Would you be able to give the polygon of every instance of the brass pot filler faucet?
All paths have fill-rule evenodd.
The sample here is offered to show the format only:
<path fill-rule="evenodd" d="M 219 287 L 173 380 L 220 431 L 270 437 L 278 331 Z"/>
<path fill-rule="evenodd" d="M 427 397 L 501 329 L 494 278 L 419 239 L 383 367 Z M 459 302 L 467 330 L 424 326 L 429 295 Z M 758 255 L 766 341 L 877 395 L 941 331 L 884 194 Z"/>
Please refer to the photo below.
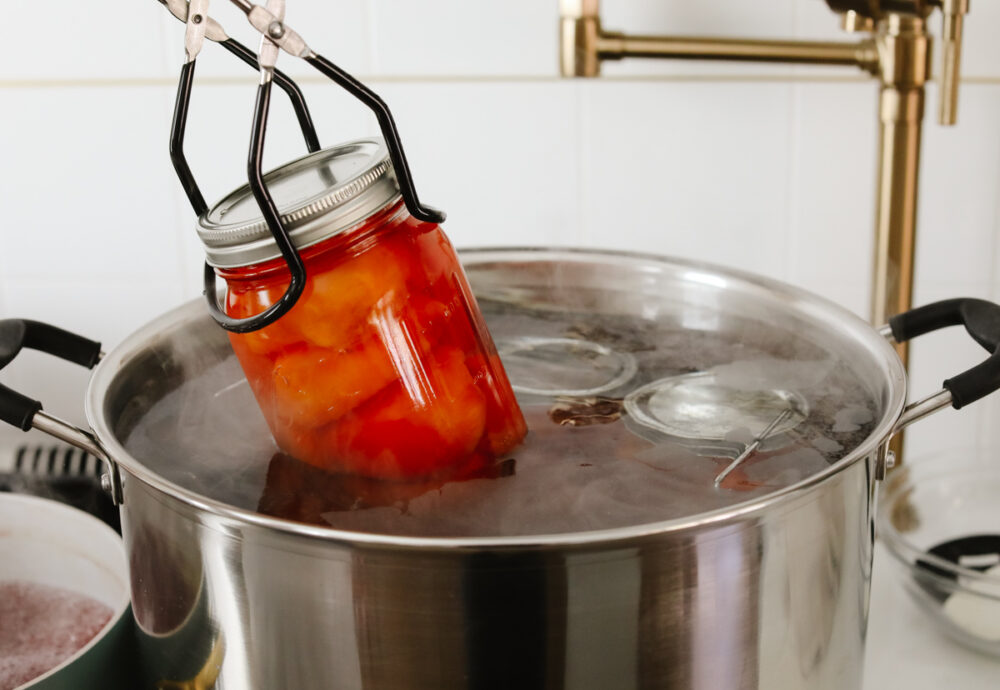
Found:
<path fill-rule="evenodd" d="M 940 123 L 947 125 L 955 124 L 964 14 L 968 13 L 970 0 L 826 0 L 828 5 L 842 16 L 844 29 L 869 35 L 857 42 L 784 41 L 670 36 L 636 36 L 603 30 L 600 19 L 600 0 L 561 0 L 561 71 L 563 76 L 598 77 L 602 61 L 634 57 L 855 66 L 873 75 L 881 84 L 879 108 L 880 126 L 873 289 L 871 319 L 877 326 L 888 322 L 888 318 L 911 308 L 921 129 L 926 83 L 930 75 L 931 39 L 927 29 L 927 18 L 936 7 L 943 15 Z M 904 343 L 896 346 L 905 365 L 908 353 Z"/>
<path fill-rule="evenodd" d="M 619 60 L 626 57 L 661 58 L 855 66 L 880 80 L 879 118 L 880 122 L 874 262 L 871 319 L 877 325 L 887 324 L 889 317 L 911 309 L 914 267 L 919 162 L 926 83 L 931 73 L 931 39 L 926 21 L 935 7 L 943 13 L 939 119 L 942 125 L 955 125 L 964 15 L 969 12 L 969 0 L 825 0 L 830 7 L 841 15 L 844 30 L 868 35 L 855 43 L 839 42 L 763 40 L 669 36 L 635 36 L 603 30 L 600 20 L 600 0 L 561 0 L 560 62 L 563 77 L 598 77 L 602 60 Z M 903 436 L 898 433 L 889 445 L 894 457 L 902 460 Z M 901 343 L 895 345 L 905 367 L 908 362 L 908 345 Z"/>

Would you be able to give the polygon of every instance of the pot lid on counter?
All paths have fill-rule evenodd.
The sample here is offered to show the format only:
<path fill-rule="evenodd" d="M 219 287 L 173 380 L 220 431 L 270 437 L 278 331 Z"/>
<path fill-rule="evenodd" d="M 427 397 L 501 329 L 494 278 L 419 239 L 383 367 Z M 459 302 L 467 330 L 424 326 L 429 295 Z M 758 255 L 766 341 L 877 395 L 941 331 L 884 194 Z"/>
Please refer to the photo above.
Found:
<path fill-rule="evenodd" d="M 192 304 L 147 327 L 109 356 L 114 373 L 102 366 L 91 388 L 90 412 L 100 409 L 125 468 L 173 493 L 197 496 L 201 503 L 360 533 L 403 537 L 502 538 L 571 534 L 655 525 L 677 527 L 748 510 L 817 483 L 877 449 L 885 442 L 903 404 L 905 379 L 896 353 L 869 325 L 839 307 L 788 286 L 736 272 L 667 259 L 596 251 L 483 250 L 464 253 L 463 263 L 529 425 L 528 439 L 488 475 L 463 481 L 393 484 L 328 474 L 278 453 L 224 334 Z"/>

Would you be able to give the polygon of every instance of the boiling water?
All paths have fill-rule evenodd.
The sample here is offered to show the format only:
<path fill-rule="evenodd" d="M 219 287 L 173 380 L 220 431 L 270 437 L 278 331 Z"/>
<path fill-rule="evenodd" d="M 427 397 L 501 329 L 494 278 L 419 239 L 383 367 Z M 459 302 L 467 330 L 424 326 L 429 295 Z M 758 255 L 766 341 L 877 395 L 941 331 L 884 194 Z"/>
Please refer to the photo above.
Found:
<path fill-rule="evenodd" d="M 248 510 L 350 530 L 398 535 L 465 536 L 552 534 L 628 526 L 690 516 L 752 500 L 820 472 L 867 438 L 879 416 L 875 394 L 844 361 L 794 332 L 730 316 L 724 327 L 699 329 L 662 317 L 651 319 L 538 308 L 480 298 L 480 303 L 530 427 L 527 441 L 489 475 L 472 480 L 416 485 L 389 484 L 329 475 L 278 453 L 234 356 L 225 357 L 186 381 L 147 410 L 125 442 L 130 453 L 169 481 L 213 499 Z M 700 374 L 738 399 L 790 398 L 794 419 L 762 442 L 759 450 L 717 488 L 715 476 L 762 431 L 774 410 L 731 416 L 718 404 L 656 392 L 671 389 L 679 381 L 697 381 Z M 670 414 L 660 426 L 630 415 L 629 394 L 644 386 L 653 391 L 644 404 L 650 416 Z M 678 415 L 696 420 L 687 434 L 676 428 Z"/>

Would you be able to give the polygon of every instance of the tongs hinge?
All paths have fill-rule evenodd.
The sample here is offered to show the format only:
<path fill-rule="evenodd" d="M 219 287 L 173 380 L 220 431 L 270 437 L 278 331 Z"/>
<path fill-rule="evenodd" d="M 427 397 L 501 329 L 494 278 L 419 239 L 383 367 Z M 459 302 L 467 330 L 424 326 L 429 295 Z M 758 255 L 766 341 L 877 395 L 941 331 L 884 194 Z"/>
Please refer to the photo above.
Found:
<path fill-rule="evenodd" d="M 206 34 L 208 22 L 208 10 L 209 0 L 190 0 L 187 11 L 185 38 L 185 52 L 187 62 L 193 62 L 201 51 Z"/>
<path fill-rule="evenodd" d="M 296 57 L 303 58 L 310 56 L 312 52 L 300 35 L 284 23 L 284 0 L 269 0 L 268 7 L 232 0 L 245 11 L 249 22 L 256 30 L 262 34 L 263 39 L 271 42 L 283 50 Z M 276 2 L 281 4 L 280 12 L 268 11 Z M 250 5 L 249 11 L 243 8 L 246 4 Z"/>
<path fill-rule="evenodd" d="M 230 39 L 219 23 L 205 14 L 201 23 L 204 28 L 204 36 L 212 41 L 221 43 Z M 166 7 L 171 14 L 185 24 L 188 22 L 189 8 L 189 3 L 185 0 L 157 0 Z"/>

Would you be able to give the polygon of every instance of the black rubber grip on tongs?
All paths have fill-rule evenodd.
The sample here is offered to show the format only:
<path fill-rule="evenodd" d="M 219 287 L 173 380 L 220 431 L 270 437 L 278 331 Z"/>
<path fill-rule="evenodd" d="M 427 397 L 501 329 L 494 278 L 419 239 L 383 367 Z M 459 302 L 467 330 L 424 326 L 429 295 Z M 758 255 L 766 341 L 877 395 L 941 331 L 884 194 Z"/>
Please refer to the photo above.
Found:
<path fill-rule="evenodd" d="M 210 314 L 219 325 L 231 332 L 244 333 L 263 328 L 279 318 L 292 308 L 303 291 L 306 279 L 304 265 L 281 222 L 277 208 L 264 186 L 261 169 L 264 135 L 270 98 L 270 81 L 259 87 L 254 120 L 249 167 L 250 186 L 291 274 L 290 285 L 283 296 L 263 312 L 247 318 L 239 319 L 228 316 L 218 304 L 215 270 L 208 264 L 204 266 L 204 293 Z M 192 60 L 182 67 L 175 104 L 170 141 L 170 156 L 176 173 L 196 215 L 204 215 L 209 209 L 186 160 L 183 148 L 196 62 Z M 274 69 L 273 81 L 289 95 L 309 151 L 316 152 L 321 147 L 301 89 L 284 73 Z M 260 66 L 256 57 L 251 50 L 231 38 L 220 43 L 228 51 L 256 69 Z"/>
<path fill-rule="evenodd" d="M 34 349 L 89 368 L 94 367 L 100 358 L 101 344 L 83 337 L 47 324 L 31 320 L 10 319 L 0 321 L 0 370 L 10 364 L 24 348 Z M 43 408 L 41 402 L 30 398 L 0 384 L 0 419 L 24 431 L 30 431 L 35 414 Z"/>
<path fill-rule="evenodd" d="M 384 101 L 374 92 L 358 80 L 321 55 L 314 54 L 303 58 L 321 73 L 335 82 L 368 107 L 375 115 L 390 155 L 400 192 L 409 213 L 418 220 L 438 224 L 443 223 L 447 216 L 443 211 L 422 204 L 418 197 L 398 130 L 390 110 Z"/>
<path fill-rule="evenodd" d="M 273 73 L 274 82 L 287 94 L 292 104 L 309 152 L 318 152 L 321 147 L 310 112 L 302 92 L 296 83 L 280 70 L 275 69 Z M 220 42 L 221 46 L 255 70 L 259 70 L 259 64 L 256 54 L 245 46 L 231 38 Z"/>
<path fill-rule="evenodd" d="M 917 308 L 891 318 L 889 322 L 894 338 L 899 342 L 904 342 L 920 335 L 954 325 L 963 325 L 974 340 L 987 350 L 991 356 L 980 364 L 945 381 L 943 386 L 952 393 L 953 408 L 959 409 L 1000 389 L 1000 305 L 984 300 L 972 298 L 955 298 L 934 303 Z"/>
<path fill-rule="evenodd" d="M 263 154 L 272 83 L 268 81 L 259 85 L 254 115 L 250 150 L 247 165 L 250 189 L 289 270 L 290 282 L 283 295 L 262 312 L 246 318 L 236 318 L 228 316 L 219 305 L 215 285 L 215 271 L 206 263 L 204 271 L 205 295 L 211 316 L 222 328 L 235 333 L 248 333 L 270 325 L 286 313 L 294 306 L 304 290 L 307 278 L 304 262 L 293 243 L 281 218 L 277 205 L 266 186 L 262 166 Z"/>

